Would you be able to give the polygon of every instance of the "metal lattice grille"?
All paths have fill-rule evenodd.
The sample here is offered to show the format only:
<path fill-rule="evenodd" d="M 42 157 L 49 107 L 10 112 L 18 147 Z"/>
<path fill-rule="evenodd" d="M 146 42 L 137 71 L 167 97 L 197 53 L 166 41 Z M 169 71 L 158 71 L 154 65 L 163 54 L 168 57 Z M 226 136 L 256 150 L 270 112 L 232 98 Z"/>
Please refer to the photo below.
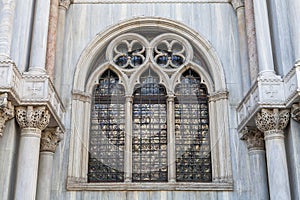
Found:
<path fill-rule="evenodd" d="M 133 109 L 133 121 L 132 156 L 132 181 L 139 182 L 156 182 L 167 181 L 167 129 L 167 119 L 166 98 L 165 89 L 156 83 L 157 79 L 149 75 L 144 80 L 141 88 L 137 89 L 134 96 Z"/>
<path fill-rule="evenodd" d="M 177 181 L 200 182 L 211 182 L 211 156 L 210 151 L 209 128 L 208 103 L 207 91 L 205 85 L 201 84 L 199 76 L 191 70 L 189 70 L 182 75 L 181 82 L 176 89 L 175 108 L 175 123 L 176 145 L 176 177 Z"/>
<path fill-rule="evenodd" d="M 102 76 L 99 81 L 99 85 L 96 86 L 93 93 L 93 97 L 91 117 L 90 138 L 88 174 L 88 182 L 120 182 L 124 181 L 124 136 L 125 125 L 124 90 L 118 83 L 118 76 L 108 69 Z"/>

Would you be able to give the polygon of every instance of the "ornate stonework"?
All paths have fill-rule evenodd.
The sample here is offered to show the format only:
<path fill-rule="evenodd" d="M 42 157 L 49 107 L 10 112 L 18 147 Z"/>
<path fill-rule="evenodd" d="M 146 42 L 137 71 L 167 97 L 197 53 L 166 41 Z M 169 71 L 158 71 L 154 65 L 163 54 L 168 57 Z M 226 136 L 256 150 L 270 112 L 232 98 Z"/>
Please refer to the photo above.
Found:
<path fill-rule="evenodd" d="M 61 139 L 61 135 L 62 133 L 58 126 L 57 128 L 46 128 L 42 133 L 41 139 L 40 150 L 42 152 L 46 151 L 48 152 L 52 152 L 54 153 L 58 144 Z"/>
<path fill-rule="evenodd" d="M 264 132 L 265 138 L 266 139 L 274 136 L 275 137 L 283 137 L 283 130 L 287 125 L 289 121 L 290 115 L 290 110 L 288 109 L 284 109 L 280 110 L 276 108 L 272 109 L 260 109 L 262 110 L 256 114 L 255 121 L 257 127 L 260 131 Z"/>
<path fill-rule="evenodd" d="M 244 4 L 244 0 L 232 0 L 231 3 L 234 9 L 237 10 L 239 8 L 244 7 L 245 3 Z"/>
<path fill-rule="evenodd" d="M 69 0 L 59 0 L 59 6 L 64 7 L 62 8 L 68 9 L 71 3 L 71 1 Z"/>
<path fill-rule="evenodd" d="M 25 128 L 36 128 L 42 130 L 44 130 L 47 126 L 49 124 L 50 116 L 49 112 L 45 106 L 35 106 L 37 107 L 29 106 L 18 106 L 20 107 L 16 107 L 16 118 L 18 123 L 22 129 Z"/>
<path fill-rule="evenodd" d="M 291 116 L 293 119 L 299 122 L 300 122 L 300 103 L 296 104 L 294 104 L 292 105 Z"/>
<path fill-rule="evenodd" d="M 0 136 L 2 136 L 4 128 L 5 128 L 5 122 L 10 119 L 14 117 L 14 107 L 8 99 L 7 100 L 8 96 L 7 93 L 5 93 L 0 95 Z"/>
<path fill-rule="evenodd" d="M 260 131 L 257 129 L 248 129 L 246 126 L 245 129 L 242 131 L 243 135 L 241 139 L 246 141 L 249 151 L 254 150 L 263 150 L 264 148 L 264 134 Z"/>

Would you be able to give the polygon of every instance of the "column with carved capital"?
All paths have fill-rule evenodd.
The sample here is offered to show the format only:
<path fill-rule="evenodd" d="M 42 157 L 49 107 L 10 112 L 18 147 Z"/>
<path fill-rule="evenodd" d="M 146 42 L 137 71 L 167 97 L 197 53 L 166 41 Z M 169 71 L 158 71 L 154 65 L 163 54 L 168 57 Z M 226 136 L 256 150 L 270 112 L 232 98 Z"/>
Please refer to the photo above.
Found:
<path fill-rule="evenodd" d="M 35 199 L 36 194 L 38 170 L 39 154 L 40 145 L 41 131 L 45 129 L 48 125 L 50 118 L 49 112 L 45 106 L 35 106 L 37 107 L 29 106 L 20 106 L 16 108 L 16 118 L 18 123 L 21 128 L 21 135 L 19 147 L 18 160 L 16 179 L 15 194 L 14 200 Z"/>
<path fill-rule="evenodd" d="M 283 110 L 275 109 L 263 109 L 255 116 L 255 122 L 257 127 L 260 131 L 264 132 L 267 160 L 269 185 L 270 197 L 271 200 L 276 199 L 291 199 L 289 179 L 288 169 L 287 164 L 286 152 L 284 140 L 284 130 L 287 125 L 289 121 L 290 115 L 289 109 L 281 109 Z"/>
<path fill-rule="evenodd" d="M 38 175 L 37 196 L 36 200 L 50 200 L 51 184 L 52 177 L 53 159 L 56 148 L 60 140 L 61 132 L 59 128 L 47 128 L 42 132 L 41 139 L 40 149 L 39 170 Z"/>
<path fill-rule="evenodd" d="M 264 144 L 264 137 L 263 133 L 256 129 L 251 130 L 249 129 L 244 129 L 243 132 L 243 136 L 241 139 L 245 140 L 248 148 L 249 159 L 250 163 L 251 183 L 251 199 L 262 200 L 270 199 L 269 198 L 268 182 L 267 175 L 267 171 L 266 160 Z"/>
<path fill-rule="evenodd" d="M 7 100 L 8 96 L 7 93 L 5 93 L 0 95 L 0 136 L 2 136 L 5 126 L 5 122 L 10 119 L 14 117 L 14 107 L 8 99 Z"/>

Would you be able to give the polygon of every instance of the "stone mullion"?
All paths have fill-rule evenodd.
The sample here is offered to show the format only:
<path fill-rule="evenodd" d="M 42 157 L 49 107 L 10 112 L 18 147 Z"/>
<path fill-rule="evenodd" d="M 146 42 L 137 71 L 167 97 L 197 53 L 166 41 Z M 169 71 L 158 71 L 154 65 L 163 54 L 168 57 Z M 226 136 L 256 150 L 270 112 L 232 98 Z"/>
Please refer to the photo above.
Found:
<path fill-rule="evenodd" d="M 37 193 L 37 200 L 50 200 L 51 184 L 52 177 L 53 159 L 56 148 L 60 140 L 60 133 L 61 133 L 59 128 L 47 128 L 42 132 L 41 139 L 40 151 L 39 168 L 38 176 Z"/>
<path fill-rule="evenodd" d="M 245 140 L 247 145 L 250 165 L 251 177 L 251 188 L 252 194 L 251 199 L 269 199 L 268 181 L 267 176 L 267 172 L 266 159 L 265 150 L 264 137 L 263 133 L 256 129 L 252 130 L 248 130 L 247 128 L 243 130 L 243 135 L 242 139 Z"/>
<path fill-rule="evenodd" d="M 132 132 L 133 134 L 132 125 L 132 115 L 133 101 L 133 97 L 131 96 L 126 96 L 125 105 L 125 140 L 124 162 L 125 182 L 131 182 L 132 180 Z"/>
<path fill-rule="evenodd" d="M 4 131 L 6 121 L 7 121 L 13 118 L 14 116 L 14 107 L 11 102 L 7 100 L 8 96 L 7 93 L 5 93 L 0 95 L 0 135 L 1 137 Z"/>
<path fill-rule="evenodd" d="M 288 109 L 278 110 L 280 109 L 263 109 L 255 116 L 255 122 L 257 127 L 260 131 L 264 132 L 264 137 L 265 141 L 268 172 L 269 185 L 270 199 L 291 199 L 289 179 L 285 146 L 284 139 L 284 130 L 288 123 L 290 114 Z"/>
<path fill-rule="evenodd" d="M 37 107 L 29 106 L 26 107 L 20 106 L 16 108 L 16 118 L 18 123 L 21 128 L 21 135 L 19 147 L 17 170 L 16 176 L 15 195 L 15 200 L 31 199 L 35 199 L 36 195 L 37 181 L 38 169 L 39 155 L 40 145 L 41 131 L 47 127 L 50 119 L 50 114 L 45 106 L 35 106 Z"/>
<path fill-rule="evenodd" d="M 13 25 L 14 24 L 13 22 L 15 11 L 15 0 L 3 0 L 2 3 L 2 8 L 0 8 L 0 59 L 4 58 L 5 59 L 10 59 L 10 53 L 12 37 Z"/>
<path fill-rule="evenodd" d="M 167 129 L 168 155 L 168 181 L 171 182 L 176 182 L 176 152 L 175 143 L 176 145 L 175 136 L 175 116 L 174 109 L 175 111 L 174 98 L 176 97 L 172 96 L 169 96 L 167 99 L 167 125 L 168 129 Z"/>

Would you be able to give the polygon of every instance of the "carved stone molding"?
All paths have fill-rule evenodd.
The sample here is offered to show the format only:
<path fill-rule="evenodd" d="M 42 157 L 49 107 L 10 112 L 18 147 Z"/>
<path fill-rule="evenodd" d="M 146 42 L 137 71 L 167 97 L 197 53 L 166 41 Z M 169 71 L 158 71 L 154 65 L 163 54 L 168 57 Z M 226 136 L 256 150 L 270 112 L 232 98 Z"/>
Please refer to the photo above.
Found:
<path fill-rule="evenodd" d="M 289 121 L 290 117 L 290 110 L 288 109 L 279 109 L 275 108 L 273 109 L 261 109 L 261 111 L 257 113 L 256 118 L 255 116 L 255 121 L 257 128 L 265 134 L 265 139 L 272 137 L 283 137 L 283 130 L 287 125 Z"/>
<path fill-rule="evenodd" d="M 291 113 L 291 117 L 295 120 L 299 122 L 300 122 L 300 103 L 296 104 L 293 104 L 292 106 Z"/>
<path fill-rule="evenodd" d="M 13 118 L 14 116 L 14 107 L 11 103 L 7 98 L 8 98 L 8 94 L 6 93 L 0 95 L 0 136 L 2 136 L 5 126 L 6 121 Z"/>
<path fill-rule="evenodd" d="M 62 133 L 58 126 L 57 128 L 46 128 L 42 133 L 41 138 L 40 151 L 43 152 L 55 152 L 57 146 L 61 139 L 61 135 Z"/>
<path fill-rule="evenodd" d="M 254 150 L 264 150 L 264 134 L 260 131 L 257 129 L 248 129 L 246 126 L 245 128 L 242 132 L 243 135 L 241 139 L 246 141 L 247 145 L 249 151 Z"/>
<path fill-rule="evenodd" d="M 16 107 L 16 118 L 18 123 L 22 129 L 27 128 L 36 128 L 42 130 L 43 130 L 47 127 L 49 123 L 50 117 L 49 111 L 47 110 L 46 106 L 35 106 L 37 107 L 29 106 L 20 106 Z"/>
<path fill-rule="evenodd" d="M 62 8 L 68 9 L 71 3 L 71 1 L 69 0 L 59 0 L 59 6 L 64 7 Z"/>

